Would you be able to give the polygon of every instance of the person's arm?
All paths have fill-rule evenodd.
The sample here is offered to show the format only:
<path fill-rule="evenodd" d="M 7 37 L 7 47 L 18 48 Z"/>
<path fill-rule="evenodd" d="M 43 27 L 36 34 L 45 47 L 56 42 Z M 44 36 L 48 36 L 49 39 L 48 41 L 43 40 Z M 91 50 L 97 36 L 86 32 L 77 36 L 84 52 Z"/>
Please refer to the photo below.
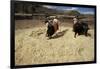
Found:
<path fill-rule="evenodd" d="M 61 31 L 61 26 L 60 28 L 61 24 L 61 23 L 58 19 L 58 29 L 60 33 Z"/>

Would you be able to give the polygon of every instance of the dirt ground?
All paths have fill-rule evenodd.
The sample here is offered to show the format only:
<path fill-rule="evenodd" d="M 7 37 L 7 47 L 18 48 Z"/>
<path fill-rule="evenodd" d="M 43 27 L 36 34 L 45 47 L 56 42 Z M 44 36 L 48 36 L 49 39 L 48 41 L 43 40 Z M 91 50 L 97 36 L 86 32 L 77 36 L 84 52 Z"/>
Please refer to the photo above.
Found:
<path fill-rule="evenodd" d="M 42 22 L 44 21 L 39 22 L 41 21 L 28 20 L 24 21 L 26 20 L 17 20 L 15 23 L 15 64 L 18 65 L 28 65 L 39 64 L 56 63 L 63 63 L 74 62 L 89 61 L 93 61 L 94 59 L 94 29 L 92 26 L 88 32 L 89 36 L 85 37 L 87 36 L 82 35 L 78 36 L 75 38 L 74 37 L 74 32 L 72 30 L 72 25 L 73 24 L 65 22 L 67 23 L 65 24 L 66 23 L 62 23 L 60 27 L 60 31 L 58 31 L 58 35 L 56 37 L 54 34 L 53 38 L 48 40 L 45 35 L 46 31 L 46 27 L 44 23 Z"/>

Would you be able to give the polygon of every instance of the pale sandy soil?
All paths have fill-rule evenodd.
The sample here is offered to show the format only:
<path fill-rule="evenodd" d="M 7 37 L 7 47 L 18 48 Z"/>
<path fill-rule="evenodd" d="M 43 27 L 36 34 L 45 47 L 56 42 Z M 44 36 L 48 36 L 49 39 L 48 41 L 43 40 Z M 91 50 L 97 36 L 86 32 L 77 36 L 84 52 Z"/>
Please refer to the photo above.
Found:
<path fill-rule="evenodd" d="M 86 37 L 83 35 L 77 36 L 77 38 L 74 38 L 74 32 L 72 32 L 72 28 L 70 27 L 66 27 L 62 26 L 61 28 L 61 32 L 58 32 L 58 36 L 54 36 L 54 38 L 49 40 L 47 40 L 46 36 L 45 38 L 45 33 L 46 31 L 45 26 L 41 26 L 43 27 L 38 27 L 22 29 L 17 29 L 15 32 L 15 64 L 18 65 L 29 65 L 38 64 L 55 63 L 73 62 L 88 61 L 93 61 L 94 59 L 94 30 L 92 29 L 89 30 L 89 34 L 91 34 L 87 37 Z"/>

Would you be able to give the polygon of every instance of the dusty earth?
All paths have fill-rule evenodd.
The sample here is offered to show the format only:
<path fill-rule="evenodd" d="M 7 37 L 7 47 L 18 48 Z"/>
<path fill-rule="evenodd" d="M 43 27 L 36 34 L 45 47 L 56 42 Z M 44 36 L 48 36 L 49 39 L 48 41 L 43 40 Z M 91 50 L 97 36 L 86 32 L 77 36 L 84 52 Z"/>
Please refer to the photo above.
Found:
<path fill-rule="evenodd" d="M 58 35 L 54 35 L 53 38 L 48 40 L 45 36 L 46 30 L 46 28 L 44 24 L 43 26 L 29 27 L 33 25 L 31 25 L 27 28 L 21 28 L 20 25 L 16 25 L 15 36 L 15 64 L 18 65 L 28 65 L 39 64 L 56 63 L 62 63 L 66 62 L 66 63 L 70 62 L 74 62 L 89 61 L 93 61 L 94 59 L 94 29 L 90 29 L 88 32 L 88 36 L 87 37 L 83 35 L 77 36 L 78 37 L 74 38 L 74 32 L 72 31 L 72 27 L 65 26 L 61 26 L 60 29 L 60 31 L 58 31 Z"/>

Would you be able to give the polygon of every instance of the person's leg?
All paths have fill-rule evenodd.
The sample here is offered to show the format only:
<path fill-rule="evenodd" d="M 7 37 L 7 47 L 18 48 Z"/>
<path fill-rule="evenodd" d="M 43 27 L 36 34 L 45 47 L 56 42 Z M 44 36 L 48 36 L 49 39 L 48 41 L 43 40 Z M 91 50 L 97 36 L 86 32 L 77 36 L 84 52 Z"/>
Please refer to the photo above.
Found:
<path fill-rule="evenodd" d="M 74 37 L 75 38 L 76 38 L 77 32 L 75 32 Z"/>

